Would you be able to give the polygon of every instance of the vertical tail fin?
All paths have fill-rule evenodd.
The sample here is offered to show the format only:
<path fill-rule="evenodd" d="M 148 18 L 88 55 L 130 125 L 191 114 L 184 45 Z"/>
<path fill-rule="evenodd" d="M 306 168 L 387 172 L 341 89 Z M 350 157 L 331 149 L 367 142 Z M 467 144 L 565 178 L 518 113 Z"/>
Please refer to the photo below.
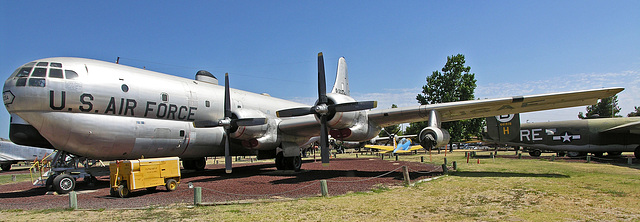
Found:
<path fill-rule="evenodd" d="M 346 61 L 344 57 L 340 57 L 338 64 L 336 78 L 335 83 L 331 92 L 331 93 L 342 94 L 348 96 L 350 96 L 349 83 L 348 78 L 348 74 Z"/>
<path fill-rule="evenodd" d="M 488 139 L 492 140 L 496 142 L 505 142 L 514 141 L 519 137 L 520 123 L 519 114 L 511 114 L 507 115 L 504 115 L 492 117 L 487 117 L 486 119 L 487 127 L 487 131 L 486 129 Z"/>

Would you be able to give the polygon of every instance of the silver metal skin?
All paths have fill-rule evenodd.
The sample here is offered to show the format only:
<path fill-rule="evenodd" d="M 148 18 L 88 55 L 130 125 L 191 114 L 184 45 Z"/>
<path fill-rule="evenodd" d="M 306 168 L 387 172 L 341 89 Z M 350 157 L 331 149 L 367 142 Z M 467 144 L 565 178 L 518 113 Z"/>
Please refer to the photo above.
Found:
<path fill-rule="evenodd" d="M 23 161 L 28 161 L 41 160 L 53 152 L 55 150 L 49 149 L 41 148 L 25 146 L 15 144 L 10 141 L 0 140 L 0 165 L 13 164 Z"/>
<path fill-rule="evenodd" d="M 182 158 L 198 158 L 210 156 L 224 156 L 224 129 L 220 127 L 196 128 L 193 122 L 224 120 L 224 86 L 101 61 L 79 58 L 58 57 L 42 59 L 21 66 L 6 80 L 3 91 L 3 100 L 8 111 L 20 117 L 56 148 L 77 155 L 100 160 L 131 159 L 146 157 L 178 156 Z M 344 141 L 365 141 L 374 138 L 383 127 L 402 123 L 428 120 L 430 115 L 438 114 L 437 121 L 449 121 L 463 119 L 595 104 L 599 98 L 609 97 L 623 90 L 623 88 L 607 88 L 573 92 L 467 101 L 409 107 L 348 112 L 337 112 L 334 116 L 323 115 L 330 129 L 349 129 L 352 133 Z M 301 146 L 320 134 L 320 125 L 314 114 L 296 117 L 277 117 L 275 111 L 300 107 L 308 107 L 308 105 L 235 89 L 230 89 L 231 111 L 240 118 L 266 118 L 266 124 L 253 126 L 240 126 L 228 135 L 232 140 L 230 146 L 232 155 L 258 150 L 275 152 L 278 147 L 285 149 L 285 158 L 296 154 L 289 147 Z M 345 64 L 343 77 L 338 78 L 333 91 L 325 95 L 336 104 L 354 100 L 349 95 Z M 44 68 L 47 75 L 59 72 L 50 70 L 61 69 L 66 75 L 62 78 L 33 76 L 35 68 Z M 23 67 L 34 67 L 24 77 L 21 71 Z M 67 70 L 77 73 L 78 78 L 68 78 Z M 318 106 L 317 113 L 328 112 Z M 41 62 L 47 62 L 47 66 L 36 66 Z M 24 86 L 19 85 L 20 81 L 27 81 Z M 253 147 L 245 145 L 254 143 Z"/>

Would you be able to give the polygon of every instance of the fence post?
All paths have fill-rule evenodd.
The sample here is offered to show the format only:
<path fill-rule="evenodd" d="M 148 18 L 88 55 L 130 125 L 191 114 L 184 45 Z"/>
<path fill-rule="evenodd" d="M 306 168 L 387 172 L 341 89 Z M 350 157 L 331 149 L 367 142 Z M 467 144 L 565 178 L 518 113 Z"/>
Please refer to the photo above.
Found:
<path fill-rule="evenodd" d="M 587 160 L 586 158 L 587 163 L 590 163 L 591 161 L 591 156 L 587 156 Z"/>
<path fill-rule="evenodd" d="M 77 193 L 75 191 L 71 191 L 69 194 L 69 208 L 74 209 L 72 210 L 76 210 L 78 209 L 77 200 Z"/>
<path fill-rule="evenodd" d="M 403 176 L 404 178 L 404 182 L 405 186 L 409 186 L 410 184 L 410 178 L 408 170 L 408 167 L 406 166 L 402 166 Z"/>
<path fill-rule="evenodd" d="M 521 159 L 522 158 L 522 154 L 520 153 L 518 153 L 518 159 Z"/>
<path fill-rule="evenodd" d="M 424 162 L 424 156 L 421 156 L 421 162 Z"/>
<path fill-rule="evenodd" d="M 323 197 L 327 197 L 328 196 L 328 192 L 327 181 L 325 180 L 321 180 L 320 182 L 321 188 L 321 192 Z"/>
<path fill-rule="evenodd" d="M 556 155 L 554 155 L 556 154 L 552 155 L 552 160 L 550 161 L 555 161 L 555 159 Z"/>
<path fill-rule="evenodd" d="M 442 164 L 443 175 L 444 174 L 448 174 L 448 169 L 446 165 L 447 164 Z"/>
<path fill-rule="evenodd" d="M 15 182 L 17 181 L 17 177 L 14 173 L 12 176 L 12 181 Z"/>
<path fill-rule="evenodd" d="M 630 166 L 632 163 L 632 157 L 628 157 L 627 160 L 629 161 L 627 161 Z"/>
<path fill-rule="evenodd" d="M 202 187 L 194 187 L 194 205 L 197 206 L 201 204 L 202 202 Z"/>
<path fill-rule="evenodd" d="M 396 153 L 395 157 L 395 161 L 398 161 L 398 155 Z"/>
<path fill-rule="evenodd" d="M 455 161 L 452 162 L 453 168 L 453 170 L 457 170 L 457 162 Z"/>
<path fill-rule="evenodd" d="M 444 164 L 446 167 L 447 163 L 447 158 L 444 158 Z"/>

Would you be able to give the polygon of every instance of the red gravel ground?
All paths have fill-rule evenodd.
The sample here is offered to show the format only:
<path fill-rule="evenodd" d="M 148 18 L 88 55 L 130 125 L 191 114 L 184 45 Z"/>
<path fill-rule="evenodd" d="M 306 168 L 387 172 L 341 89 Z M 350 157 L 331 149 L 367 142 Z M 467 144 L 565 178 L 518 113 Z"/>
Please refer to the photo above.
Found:
<path fill-rule="evenodd" d="M 165 206 L 175 204 L 193 204 L 193 189 L 189 189 L 187 184 L 191 182 L 196 187 L 202 187 L 202 201 L 206 203 L 261 199 L 297 198 L 320 195 L 320 180 L 328 180 L 328 195 L 341 195 L 349 192 L 368 191 L 380 184 L 388 186 L 400 185 L 403 180 L 401 166 L 408 166 L 412 181 L 428 178 L 442 173 L 441 167 L 422 163 L 359 158 L 361 159 L 333 159 L 329 167 L 322 167 L 320 162 L 307 161 L 303 164 L 301 172 L 283 171 L 276 171 L 274 163 L 258 163 L 234 164 L 233 174 L 224 174 L 224 165 L 208 165 L 205 171 L 198 172 L 182 170 L 182 182 L 175 192 L 168 192 L 162 187 L 152 192 L 143 189 L 133 191 L 130 197 L 122 199 L 109 196 L 109 177 L 101 177 L 95 187 L 91 187 L 79 180 L 76 187 L 79 209 L 118 208 L 137 208 L 153 206 Z M 36 209 L 67 208 L 69 204 L 69 195 L 45 195 L 46 189 L 42 187 L 33 187 L 29 181 L 7 185 L 0 185 L 0 209 L 22 209 L 27 210 Z"/>

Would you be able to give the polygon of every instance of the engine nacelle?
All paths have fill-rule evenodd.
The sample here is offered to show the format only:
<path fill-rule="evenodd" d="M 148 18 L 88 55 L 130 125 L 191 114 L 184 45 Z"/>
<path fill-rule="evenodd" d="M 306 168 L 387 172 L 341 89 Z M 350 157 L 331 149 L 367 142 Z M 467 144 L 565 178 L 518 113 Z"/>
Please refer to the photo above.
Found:
<path fill-rule="evenodd" d="M 233 111 L 234 118 L 240 118 L 238 119 L 247 118 L 267 118 L 267 124 L 252 126 L 240 126 L 231 129 L 232 133 L 229 134 L 230 138 L 242 140 L 246 140 L 258 138 L 263 136 L 267 131 L 269 120 L 265 114 L 257 110 L 249 109 L 238 109 Z"/>
<path fill-rule="evenodd" d="M 338 112 L 333 115 L 328 116 L 327 126 L 332 129 L 339 129 L 348 128 L 354 125 L 356 121 L 357 116 L 359 112 Z M 327 96 L 330 104 L 336 104 L 345 103 L 356 102 L 356 100 L 348 96 L 342 95 L 343 94 L 328 93 Z M 318 119 L 317 115 L 315 119 Z"/>
<path fill-rule="evenodd" d="M 440 128 L 434 127 L 426 127 L 420 132 L 418 137 L 421 145 L 425 149 L 441 147 L 446 145 L 448 144 L 450 139 L 450 135 L 447 131 Z"/>

